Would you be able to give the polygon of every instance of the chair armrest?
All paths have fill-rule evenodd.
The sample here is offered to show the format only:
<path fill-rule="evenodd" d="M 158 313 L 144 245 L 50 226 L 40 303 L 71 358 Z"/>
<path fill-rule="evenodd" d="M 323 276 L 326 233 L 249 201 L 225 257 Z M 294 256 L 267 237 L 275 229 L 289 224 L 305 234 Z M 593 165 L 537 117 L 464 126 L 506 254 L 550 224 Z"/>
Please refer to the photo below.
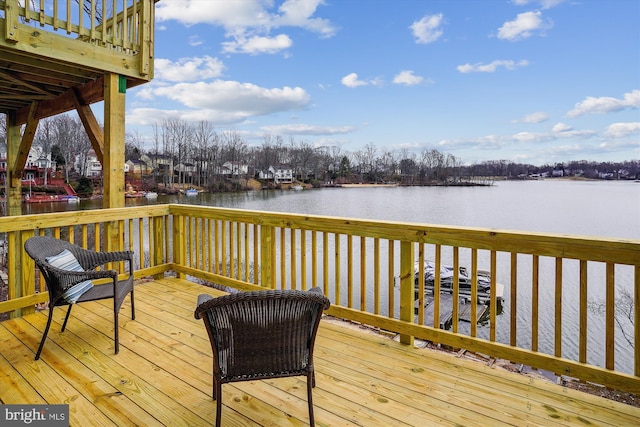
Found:
<path fill-rule="evenodd" d="M 201 317 L 201 310 L 197 309 L 204 303 L 210 300 L 214 299 L 214 297 L 210 295 L 206 294 L 200 294 L 198 297 L 197 302 L 197 306 L 194 315 L 196 319 L 200 319 Z"/>
<path fill-rule="evenodd" d="M 76 254 L 79 262 L 85 270 L 92 270 L 99 266 L 112 262 L 129 261 L 132 267 L 133 262 L 134 252 L 130 251 L 97 252 L 84 249 Z"/>

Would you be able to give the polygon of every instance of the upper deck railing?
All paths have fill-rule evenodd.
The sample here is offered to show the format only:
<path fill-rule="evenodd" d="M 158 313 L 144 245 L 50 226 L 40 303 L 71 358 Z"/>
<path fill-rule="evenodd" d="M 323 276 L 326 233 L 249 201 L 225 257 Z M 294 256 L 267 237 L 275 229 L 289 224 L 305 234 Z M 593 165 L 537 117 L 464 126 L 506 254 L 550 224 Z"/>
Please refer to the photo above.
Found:
<path fill-rule="evenodd" d="M 34 0 L 23 1 L 15 0 L 0 0 L 0 23 L 2 30 L 1 36 L 9 45 L 13 43 L 17 49 L 29 54 L 35 54 L 99 69 L 139 78 L 146 78 L 152 71 L 154 8 L 155 0 Z M 54 41 L 49 38 L 52 34 L 59 37 Z"/>
<path fill-rule="evenodd" d="M 624 390 L 640 393 L 640 241 L 506 231 L 502 230 L 389 222 L 179 205 L 159 205 L 141 207 L 0 218 L 0 233 L 6 233 L 9 300 L 0 304 L 0 311 L 20 315 L 34 310 L 34 305 L 48 301 L 44 289 L 40 290 L 34 265 L 22 249 L 23 242 L 34 233 L 58 236 L 93 249 L 118 244 L 137 252 L 137 277 L 162 274 L 169 271 L 244 290 L 260 288 L 282 288 L 305 289 L 320 285 L 333 302 L 329 314 L 397 333 L 407 345 L 415 337 L 500 358 Z M 454 313 L 450 330 L 439 328 L 439 292 L 435 291 L 436 311 L 426 315 L 422 280 L 424 260 L 433 260 L 437 265 L 468 266 L 472 277 L 470 308 L 473 318 L 483 307 L 476 299 L 479 269 L 488 270 L 492 284 L 486 325 L 458 321 L 458 303 L 450 308 Z M 628 290 L 632 299 L 626 322 L 618 316 L 616 300 L 618 290 Z M 462 296 L 460 274 L 453 274 L 453 301 Z M 602 300 L 602 313 L 589 306 L 593 298 Z M 504 301 L 500 302 L 496 294 L 499 281 L 505 288 Z M 108 242 L 108 236 L 114 236 L 118 242 Z"/>

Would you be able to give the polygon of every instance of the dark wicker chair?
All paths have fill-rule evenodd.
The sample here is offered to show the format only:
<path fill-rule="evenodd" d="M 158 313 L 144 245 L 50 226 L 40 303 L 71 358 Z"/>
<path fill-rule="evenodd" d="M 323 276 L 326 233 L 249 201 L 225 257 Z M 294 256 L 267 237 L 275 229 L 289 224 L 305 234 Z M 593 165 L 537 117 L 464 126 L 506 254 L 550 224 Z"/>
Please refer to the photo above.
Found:
<path fill-rule="evenodd" d="M 213 352 L 213 398 L 217 401 L 216 426 L 220 426 L 221 418 L 221 389 L 223 383 L 295 376 L 307 376 L 307 395 L 310 425 L 314 425 L 312 390 L 315 385 L 313 354 L 315 338 L 323 310 L 328 309 L 331 304 L 318 287 L 308 291 L 286 290 L 277 290 L 242 292 L 215 298 L 205 294 L 198 296 L 198 305 L 195 311 L 195 318 L 203 319 L 209 336 Z"/>
<path fill-rule="evenodd" d="M 115 353 L 119 353 L 118 324 L 118 313 L 127 294 L 131 294 L 131 318 L 135 320 L 133 276 L 133 259 L 134 253 L 130 251 L 108 252 L 97 252 L 84 249 L 78 246 L 62 240 L 45 236 L 36 236 L 28 239 L 25 243 L 25 250 L 34 261 L 44 276 L 49 294 L 49 309 L 48 320 L 34 360 L 39 359 L 44 344 L 51 324 L 54 307 L 69 305 L 61 330 L 65 330 L 73 304 L 64 299 L 63 295 L 70 287 L 87 280 L 109 278 L 112 282 L 94 286 L 78 297 L 77 303 L 114 298 L 114 329 Z M 54 267 L 46 260 L 62 253 L 65 249 L 73 254 L 84 271 L 72 271 Z M 123 280 L 118 281 L 118 271 L 104 269 L 98 270 L 94 269 L 107 263 L 128 261 L 128 276 Z"/>

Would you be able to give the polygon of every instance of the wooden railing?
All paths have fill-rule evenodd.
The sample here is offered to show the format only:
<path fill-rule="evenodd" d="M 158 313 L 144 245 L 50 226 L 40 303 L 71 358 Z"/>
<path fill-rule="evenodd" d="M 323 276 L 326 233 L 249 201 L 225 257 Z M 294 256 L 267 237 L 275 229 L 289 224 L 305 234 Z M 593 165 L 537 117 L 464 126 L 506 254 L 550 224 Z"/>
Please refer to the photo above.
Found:
<path fill-rule="evenodd" d="M 0 303 L 0 311 L 19 315 L 32 311 L 35 304 L 47 301 L 46 293 L 37 293 L 34 267 L 20 246 L 32 234 L 51 234 L 93 248 L 121 245 L 137 251 L 137 276 L 160 275 L 168 271 L 243 290 L 267 288 L 307 289 L 319 285 L 333 302 L 328 314 L 399 334 L 401 342 L 412 344 L 414 337 L 507 360 L 623 390 L 640 392 L 640 241 L 518 232 L 500 230 L 377 221 L 178 205 L 159 205 L 151 207 L 101 210 L 5 218 L 0 218 L 0 232 L 7 235 L 10 300 Z M 472 274 L 470 306 L 472 318 L 485 306 L 477 302 L 477 270 L 488 270 L 492 283 L 486 324 L 458 321 L 459 275 L 454 275 L 451 329 L 440 328 L 440 292 L 434 292 L 436 310 L 425 315 L 422 287 L 423 265 L 427 259 L 439 265 L 466 266 Z M 631 306 L 622 319 L 615 300 L 623 289 L 628 292 Z M 498 282 L 504 285 L 504 301 L 497 297 Z"/>
<path fill-rule="evenodd" d="M 5 19 L 5 30 L 4 39 L 15 42 L 21 41 L 21 26 L 30 25 L 74 38 L 93 45 L 100 46 L 128 55 L 140 55 L 139 73 L 143 77 L 150 72 L 153 41 L 154 0 L 81 0 L 38 0 L 34 1 L 0 0 L 0 17 Z"/>

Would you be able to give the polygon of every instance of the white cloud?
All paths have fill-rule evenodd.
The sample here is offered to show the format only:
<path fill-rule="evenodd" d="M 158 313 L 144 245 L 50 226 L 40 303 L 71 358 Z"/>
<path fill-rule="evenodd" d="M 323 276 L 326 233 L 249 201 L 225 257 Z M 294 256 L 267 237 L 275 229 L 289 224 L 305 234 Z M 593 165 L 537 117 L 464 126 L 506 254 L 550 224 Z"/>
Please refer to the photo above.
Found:
<path fill-rule="evenodd" d="M 219 77 L 222 73 L 224 66 L 222 62 L 215 58 L 204 56 L 205 57 L 182 58 L 175 62 L 161 58 L 155 59 L 155 79 L 162 80 L 173 82 L 179 82 L 196 81 Z"/>
<path fill-rule="evenodd" d="M 358 75 L 357 73 L 351 73 L 341 78 L 341 83 L 345 86 L 352 88 L 363 86 L 370 84 L 369 82 L 361 80 L 359 80 Z"/>
<path fill-rule="evenodd" d="M 272 54 L 287 49 L 292 46 L 293 42 L 286 34 L 281 34 L 275 37 L 256 36 L 248 38 L 241 36 L 232 41 L 222 43 L 224 53 L 242 53 L 253 54 L 268 53 Z"/>
<path fill-rule="evenodd" d="M 420 76 L 415 75 L 413 70 L 403 70 L 394 77 L 393 82 L 395 84 L 401 84 L 411 86 L 419 84 L 423 82 L 424 78 Z"/>
<path fill-rule="evenodd" d="M 552 129 L 552 132 L 556 133 L 567 132 L 571 131 L 573 128 L 571 126 L 561 122 L 555 124 Z"/>
<path fill-rule="evenodd" d="M 572 110 L 567 113 L 567 117 L 575 117 L 587 114 L 602 114 L 619 111 L 629 108 L 637 109 L 640 108 L 640 90 L 637 89 L 623 95 L 623 99 L 618 99 L 611 97 L 587 97 L 582 101 L 576 104 Z"/>
<path fill-rule="evenodd" d="M 625 123 L 614 123 L 608 126 L 607 130 L 604 132 L 604 136 L 611 138 L 621 138 L 636 134 L 640 134 L 640 122 L 627 122 Z M 635 141 L 637 148 L 640 148 L 640 142 Z"/>
<path fill-rule="evenodd" d="M 547 29 L 553 25 L 550 22 L 544 23 L 542 19 L 542 13 L 538 11 L 535 12 L 531 11 L 518 14 L 515 20 L 506 22 L 498 30 L 498 38 L 513 41 L 527 38 L 533 35 L 533 31 L 539 31 Z"/>
<path fill-rule="evenodd" d="M 213 82 L 180 83 L 170 87 L 157 88 L 154 92 L 156 96 L 163 96 L 183 104 L 188 107 L 195 108 L 231 111 L 241 111 L 248 115 L 263 115 L 281 111 L 298 110 L 307 106 L 310 100 L 309 96 L 303 89 L 298 87 L 294 88 L 288 87 L 268 89 L 253 84 L 218 80 Z"/>
<path fill-rule="evenodd" d="M 532 3 L 536 4 L 536 3 L 540 4 L 541 8 L 544 9 L 549 9 L 554 7 L 564 2 L 566 0 L 513 0 L 514 5 L 523 6 Z"/>
<path fill-rule="evenodd" d="M 163 110 L 148 108 L 134 108 L 127 116 L 127 121 L 133 124 L 150 124 L 166 118 L 176 118 L 188 121 L 197 121 L 204 120 L 213 122 L 219 125 L 240 123 L 254 116 L 262 116 L 287 111 L 301 110 L 307 107 L 310 101 L 310 96 L 300 87 L 266 88 L 251 84 L 245 84 L 233 81 L 216 80 L 211 82 L 180 83 L 173 85 L 158 86 L 146 91 L 144 97 L 148 99 L 152 97 L 163 97 L 179 103 L 188 108 L 182 109 Z"/>
<path fill-rule="evenodd" d="M 333 135 L 352 133 L 356 128 L 352 126 L 321 126 L 301 124 L 285 124 L 283 125 L 266 126 L 261 128 L 263 130 L 269 133 L 283 135 Z"/>
<path fill-rule="evenodd" d="M 467 63 L 467 64 L 457 66 L 457 70 L 462 73 L 481 72 L 495 72 L 499 67 L 503 67 L 508 70 L 514 70 L 518 68 L 526 66 L 529 64 L 527 60 L 523 60 L 516 62 L 512 60 L 496 60 L 488 64 L 480 64 L 482 63 L 471 64 Z"/>
<path fill-rule="evenodd" d="M 428 44 L 433 42 L 442 36 L 443 32 L 441 28 L 443 19 L 443 15 L 441 12 L 440 14 L 426 15 L 418 21 L 416 21 L 409 27 L 412 31 L 412 33 L 418 44 Z"/>
<path fill-rule="evenodd" d="M 206 24 L 224 27 L 228 41 L 223 43 L 225 51 L 231 53 L 276 53 L 291 46 L 292 42 L 288 35 L 282 34 L 274 37 L 269 34 L 274 29 L 288 27 L 302 28 L 318 34 L 322 37 L 331 37 L 338 31 L 329 20 L 315 17 L 318 6 L 323 4 L 323 0 L 286 0 L 276 9 L 275 2 L 260 0 L 209 1 L 191 0 L 171 0 L 157 3 L 155 14 L 157 22 L 175 20 L 187 26 Z"/>
<path fill-rule="evenodd" d="M 324 37 L 330 37 L 335 34 L 336 29 L 328 20 L 321 18 L 313 17 L 318 6 L 323 4 L 324 0 L 287 0 L 280 6 L 279 11 L 283 13 L 273 21 L 275 26 L 287 26 L 300 27 L 320 34 Z"/>
<path fill-rule="evenodd" d="M 547 114 L 543 112 L 536 112 L 529 114 L 519 119 L 512 121 L 514 123 L 540 123 L 545 121 L 549 118 Z"/>

